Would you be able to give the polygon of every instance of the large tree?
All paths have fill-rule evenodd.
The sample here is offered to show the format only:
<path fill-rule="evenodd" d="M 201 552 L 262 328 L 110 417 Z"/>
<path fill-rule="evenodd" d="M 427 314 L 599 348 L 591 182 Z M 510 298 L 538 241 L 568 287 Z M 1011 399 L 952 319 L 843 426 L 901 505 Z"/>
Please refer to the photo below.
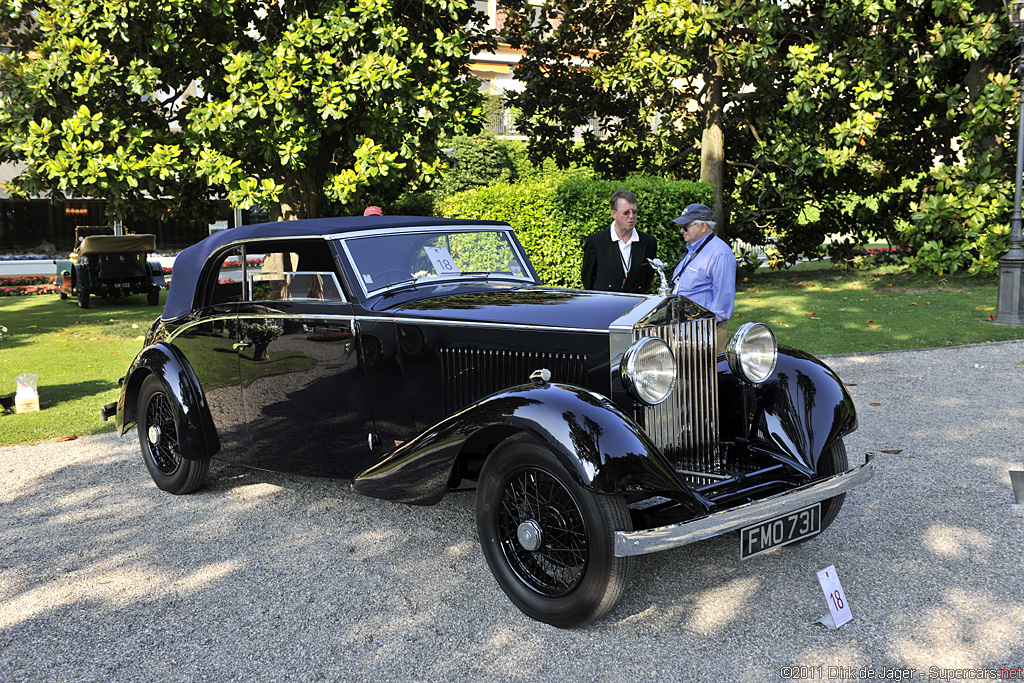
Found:
<path fill-rule="evenodd" d="M 719 187 L 716 215 L 732 233 L 756 241 L 771 233 L 788 259 L 821 247 L 825 235 L 867 232 L 909 242 L 936 223 L 936 205 L 946 208 L 945 232 L 963 231 L 972 218 L 936 199 L 942 169 L 962 180 L 982 184 L 992 207 L 1000 206 L 1009 174 L 1001 144 L 1012 121 L 1011 37 L 999 0 L 789 0 L 783 2 L 648 0 L 629 5 L 610 0 L 550 2 L 539 11 L 527 0 L 507 0 L 506 37 L 526 53 L 515 73 L 527 86 L 512 102 L 523 112 L 519 125 L 530 135 L 535 152 L 595 166 L 610 177 L 622 177 L 633 170 L 709 179 Z M 987 224 L 996 246 L 1003 228 Z M 984 249 L 974 240 L 975 258 Z"/>
<path fill-rule="evenodd" d="M 494 44 L 483 17 L 468 0 L 327 0 L 319 1 L 197 0 L 4 0 L 3 35 L 13 49 L 0 59 L 0 160 L 24 162 L 25 170 L 12 184 L 12 190 L 27 195 L 88 196 L 108 199 L 108 219 L 119 220 L 144 207 L 164 213 L 185 213 L 218 189 L 236 206 L 265 205 L 277 219 L 315 217 L 337 205 L 352 207 L 366 196 L 383 202 L 435 174 L 443 158 L 437 143 L 446 136 L 477 129 L 482 119 L 481 95 L 466 66 L 474 51 Z"/>

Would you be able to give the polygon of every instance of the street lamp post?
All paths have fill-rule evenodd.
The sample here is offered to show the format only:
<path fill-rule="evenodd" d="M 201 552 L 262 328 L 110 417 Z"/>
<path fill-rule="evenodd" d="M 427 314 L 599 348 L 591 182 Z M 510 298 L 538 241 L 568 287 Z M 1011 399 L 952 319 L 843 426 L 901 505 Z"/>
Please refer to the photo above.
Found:
<path fill-rule="evenodd" d="M 1018 63 L 1019 99 L 1018 135 L 1015 180 L 1014 208 L 1011 218 L 1010 249 L 999 261 L 1000 276 L 996 317 L 992 321 L 999 324 L 1014 325 L 1024 324 L 1024 289 L 1021 284 L 1024 279 L 1024 250 L 1022 250 L 1022 173 L 1024 173 L 1024 0 L 1003 0 L 1009 20 L 1017 34 L 1017 42 L 1021 50 L 1020 58 Z"/>

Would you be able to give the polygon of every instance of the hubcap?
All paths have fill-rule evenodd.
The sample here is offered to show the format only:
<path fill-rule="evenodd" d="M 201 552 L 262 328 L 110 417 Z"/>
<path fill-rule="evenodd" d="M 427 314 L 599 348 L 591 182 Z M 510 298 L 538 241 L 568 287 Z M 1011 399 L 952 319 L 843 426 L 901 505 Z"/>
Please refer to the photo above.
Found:
<path fill-rule="evenodd" d="M 155 425 L 150 425 L 148 432 L 148 438 L 150 442 L 155 445 L 159 444 L 161 433 L 160 428 Z"/>
<path fill-rule="evenodd" d="M 585 576 L 589 555 L 589 537 L 581 509 L 561 481 L 550 472 L 541 468 L 527 467 L 511 475 L 502 492 L 497 518 L 497 534 L 508 566 L 524 584 L 537 593 L 552 598 L 567 595 L 577 588 Z"/>
<path fill-rule="evenodd" d="M 533 520 L 529 520 L 520 524 L 517 530 L 518 541 L 523 548 L 528 551 L 535 551 L 541 546 L 542 540 L 542 533 L 538 524 Z"/>

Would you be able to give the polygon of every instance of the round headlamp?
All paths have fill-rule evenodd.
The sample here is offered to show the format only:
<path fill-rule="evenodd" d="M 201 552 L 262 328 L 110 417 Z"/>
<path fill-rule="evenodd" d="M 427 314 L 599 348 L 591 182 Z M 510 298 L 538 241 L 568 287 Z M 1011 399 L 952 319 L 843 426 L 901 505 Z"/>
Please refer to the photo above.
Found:
<path fill-rule="evenodd" d="M 744 323 L 735 333 L 728 344 L 727 353 L 729 366 L 733 373 L 749 383 L 759 384 L 765 381 L 774 371 L 778 356 L 778 348 L 775 336 L 771 329 L 764 323 Z"/>
<path fill-rule="evenodd" d="M 664 401 L 673 390 L 676 379 L 676 363 L 671 348 L 659 338 L 647 337 L 636 342 L 625 353 L 620 366 L 623 382 L 627 390 L 634 398 L 647 405 L 655 405 Z"/>

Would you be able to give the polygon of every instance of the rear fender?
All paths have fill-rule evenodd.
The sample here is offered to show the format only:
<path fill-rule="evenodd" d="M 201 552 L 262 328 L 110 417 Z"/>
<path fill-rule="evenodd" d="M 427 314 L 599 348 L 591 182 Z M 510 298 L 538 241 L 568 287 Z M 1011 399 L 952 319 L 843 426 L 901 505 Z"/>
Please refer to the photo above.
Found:
<path fill-rule="evenodd" d="M 633 421 L 606 398 L 582 388 L 563 384 L 530 384 L 509 389 L 492 395 L 462 410 L 397 448 L 385 460 L 356 477 L 353 486 L 359 494 L 413 504 L 433 504 L 442 498 L 454 463 L 463 445 L 475 434 L 492 429 L 505 433 L 527 432 L 549 447 L 561 463 L 580 485 L 595 492 L 609 494 L 639 494 L 670 493 L 696 513 L 708 511 L 708 503 L 684 486 L 656 447 Z"/>
<path fill-rule="evenodd" d="M 162 263 L 152 261 L 148 262 L 151 285 L 159 287 L 166 287 L 166 279 L 163 273 Z"/>
<path fill-rule="evenodd" d="M 119 437 L 137 421 L 137 403 L 142 384 L 148 376 L 155 375 L 162 381 L 176 415 L 180 451 L 183 457 L 189 459 L 202 459 L 210 457 L 220 449 L 220 443 L 203 393 L 191 367 L 175 348 L 162 343 L 157 343 L 144 349 L 134 360 L 123 384 L 117 407 L 115 427 Z"/>

